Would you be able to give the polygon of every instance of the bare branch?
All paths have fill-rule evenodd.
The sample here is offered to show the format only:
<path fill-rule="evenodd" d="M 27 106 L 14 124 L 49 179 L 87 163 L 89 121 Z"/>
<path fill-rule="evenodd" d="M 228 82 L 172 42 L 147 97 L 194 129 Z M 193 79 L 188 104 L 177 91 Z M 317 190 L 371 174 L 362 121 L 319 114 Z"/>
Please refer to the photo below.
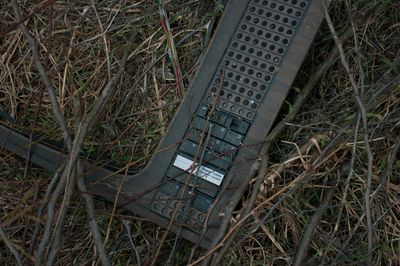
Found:
<path fill-rule="evenodd" d="M 122 219 L 122 223 L 123 223 L 127 231 L 127 234 L 131 245 L 133 250 L 134 250 L 135 255 L 137 260 L 137 265 L 141 266 L 142 265 L 141 262 L 139 252 L 137 248 L 132 239 L 131 229 L 129 224 L 128 223 L 125 219 Z"/>
<path fill-rule="evenodd" d="M 76 178 L 76 167 L 74 167 L 74 172 L 72 175 L 63 177 L 66 181 L 63 200 L 60 209 L 54 231 L 53 235 L 53 239 L 51 247 L 46 264 L 48 266 L 54 265 L 61 243 L 61 238 L 62 238 L 61 234 L 62 228 L 64 224 L 70 201 L 73 192 L 74 182 Z"/>
<path fill-rule="evenodd" d="M 320 206 L 315 212 L 311 218 L 311 219 L 308 225 L 303 234 L 303 236 L 297 252 L 294 264 L 296 266 L 304 265 L 303 263 L 310 245 L 312 238 L 314 232 L 322 217 L 322 216 L 328 207 L 335 193 L 336 188 L 330 188 L 327 192 Z"/>
<path fill-rule="evenodd" d="M 40 219 L 44 210 L 46 207 L 50 196 L 54 188 L 57 184 L 59 180 L 60 176 L 60 173 L 64 170 L 65 166 L 65 164 L 61 165 L 54 174 L 49 185 L 47 186 L 45 194 L 41 204 L 37 212 L 37 217 L 38 221 L 35 224 L 34 230 L 29 248 L 29 253 L 32 254 L 36 242 L 36 238 L 38 237 L 40 229 Z"/>
<path fill-rule="evenodd" d="M 107 69 L 108 79 L 111 79 L 111 66 L 109 52 L 106 36 L 106 31 L 105 31 L 98 14 L 96 4 L 94 0 L 92 0 L 91 3 L 92 3 L 92 7 L 95 13 L 99 26 L 100 30 L 103 40 L 105 49 L 105 53 L 107 62 Z"/>
<path fill-rule="evenodd" d="M 32 55 L 34 60 L 35 65 L 38 71 L 50 97 L 51 104 L 53 113 L 61 129 L 64 140 L 66 141 L 67 147 L 71 147 L 71 138 L 67 128 L 67 124 L 63 115 L 61 112 L 58 102 L 56 93 L 52 84 L 41 61 L 39 51 L 37 44 L 35 40 L 29 31 L 26 27 L 24 23 L 20 23 L 20 27 L 32 51 Z M 12 5 L 14 12 L 17 21 L 22 21 L 20 10 L 16 0 L 12 0 Z"/>
<path fill-rule="evenodd" d="M 89 221 L 90 228 L 96 248 L 100 258 L 103 265 L 111 265 L 111 263 L 106 252 L 99 227 L 96 218 L 95 207 L 92 196 L 87 193 L 87 189 L 84 178 L 83 171 L 82 163 L 78 160 L 77 169 L 78 169 L 77 176 L 78 187 L 82 194 L 81 194 L 85 202 L 86 210 Z"/>
<path fill-rule="evenodd" d="M 9 240 L 2 227 L 0 227 L 0 236 L 6 245 L 7 247 L 14 256 L 16 261 L 16 265 L 21 266 L 22 266 L 22 261 L 21 256 L 17 250 L 14 247 L 13 243 Z"/>
<path fill-rule="evenodd" d="M 63 190 L 66 183 L 66 180 L 63 175 L 58 183 L 56 188 L 51 196 L 49 204 L 48 203 L 47 218 L 44 234 L 40 243 L 39 246 L 38 250 L 35 257 L 35 265 L 39 266 L 41 263 L 42 259 L 44 259 L 44 256 L 48 240 L 50 239 L 52 226 L 54 218 L 55 212 L 55 206 Z"/>
<path fill-rule="evenodd" d="M 346 59 L 343 47 L 341 42 L 337 35 L 328 11 L 326 5 L 324 5 L 324 11 L 327 23 L 332 34 L 339 51 L 340 56 L 342 64 L 347 74 L 354 92 L 354 97 L 356 101 L 360 111 L 363 130 L 364 144 L 368 159 L 368 163 L 367 182 L 365 194 L 365 210 L 367 219 L 368 235 L 368 264 L 371 265 L 372 263 L 373 241 L 374 241 L 371 212 L 370 198 L 371 190 L 372 177 L 373 165 L 373 157 L 370 146 L 369 142 L 368 129 L 367 112 L 363 102 L 361 98 L 358 86 L 351 71 L 348 63 Z"/>

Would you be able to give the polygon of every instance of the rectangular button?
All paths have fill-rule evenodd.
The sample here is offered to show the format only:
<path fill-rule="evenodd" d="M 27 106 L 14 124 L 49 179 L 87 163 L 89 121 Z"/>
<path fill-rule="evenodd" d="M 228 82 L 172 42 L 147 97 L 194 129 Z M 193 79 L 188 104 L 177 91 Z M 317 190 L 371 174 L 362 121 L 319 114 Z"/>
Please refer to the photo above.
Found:
<path fill-rule="evenodd" d="M 218 192 L 218 187 L 215 185 L 201 179 L 198 179 L 196 185 L 196 190 L 201 192 L 213 198 L 215 198 Z"/>
<path fill-rule="evenodd" d="M 242 134 L 246 134 L 247 131 L 250 125 L 250 124 L 242 120 L 238 119 L 233 119 L 231 122 L 230 126 L 229 124 L 230 129 L 231 129 Z"/>
<path fill-rule="evenodd" d="M 201 132 L 206 131 L 207 133 L 207 128 L 205 127 L 206 121 L 206 120 L 200 117 L 196 117 L 194 123 L 194 127 L 200 131 Z"/>
<path fill-rule="evenodd" d="M 206 150 L 205 155 L 203 160 L 203 164 L 207 164 L 207 163 L 217 167 L 222 170 L 227 171 L 228 169 L 231 165 L 230 161 L 226 160 L 223 158 L 219 158 L 218 155 L 213 152 L 212 153 L 213 148 L 210 144 L 213 144 L 209 142 L 209 143 L 210 148 Z M 187 140 L 181 144 L 179 150 L 186 153 L 190 155 L 194 158 L 197 156 L 198 160 L 199 160 L 203 151 L 203 147 L 202 146 L 199 150 L 199 145 L 191 141 Z"/>
<path fill-rule="evenodd" d="M 169 195 L 173 197 L 176 197 L 179 190 L 180 186 L 179 184 L 172 181 L 168 181 L 162 185 L 161 186 L 160 191 L 164 193 L 165 194 Z"/>
<path fill-rule="evenodd" d="M 226 135 L 224 139 L 226 141 L 236 146 L 239 146 L 241 143 L 243 139 L 243 135 L 240 134 L 233 131 L 229 131 Z"/>
<path fill-rule="evenodd" d="M 212 145 L 211 145 L 215 151 L 221 154 L 225 154 L 230 153 L 236 149 L 236 147 L 222 140 L 217 139 L 213 139 L 209 141 L 212 142 Z"/>
<path fill-rule="evenodd" d="M 202 138 L 202 133 L 200 131 L 193 129 L 188 132 L 188 138 L 196 143 L 200 143 L 200 142 Z"/>
<path fill-rule="evenodd" d="M 217 167 L 222 170 L 227 171 L 231 165 L 230 161 L 223 159 L 225 158 L 220 158 L 214 153 L 210 151 L 206 151 L 206 154 L 204 159 L 204 163 L 210 164 Z"/>
<path fill-rule="evenodd" d="M 197 117 L 195 118 L 194 127 L 197 129 L 201 132 L 204 132 L 206 136 L 207 135 L 209 130 L 209 126 L 211 123 L 213 127 L 211 132 L 211 136 L 213 136 L 222 139 L 224 138 L 227 132 L 227 128 L 221 126 L 211 122 L 207 123 L 207 120 L 200 117 Z"/>
<path fill-rule="evenodd" d="M 197 209 L 202 211 L 207 212 L 209 208 L 213 202 L 213 199 L 207 197 L 199 194 L 199 195 L 196 196 L 193 203 L 193 207 Z"/>
<path fill-rule="evenodd" d="M 185 171 L 173 166 L 170 166 L 167 172 L 167 176 L 171 178 L 173 178 L 178 181 L 182 183 L 185 183 L 188 177 L 188 172 Z"/>
<path fill-rule="evenodd" d="M 213 113 L 211 117 L 211 120 L 216 123 L 220 125 L 225 125 L 227 119 L 227 115 L 220 111 L 214 109 Z"/>
<path fill-rule="evenodd" d="M 197 112 L 197 116 L 198 115 L 202 117 L 206 117 L 208 112 L 208 107 L 204 105 L 201 105 L 198 110 Z"/>
<path fill-rule="evenodd" d="M 233 120 L 233 118 L 229 116 L 226 120 L 224 126 L 228 128 L 229 128 L 229 127 L 231 124 Z"/>
<path fill-rule="evenodd" d="M 226 128 L 216 124 L 213 124 L 213 128 L 211 132 L 211 135 L 218 138 L 223 139 L 225 136 L 227 132 L 227 129 Z"/>
<path fill-rule="evenodd" d="M 194 157 L 200 157 L 202 151 L 199 149 L 199 145 L 198 144 L 188 140 L 186 140 L 180 145 L 179 150 L 188 154 Z"/>

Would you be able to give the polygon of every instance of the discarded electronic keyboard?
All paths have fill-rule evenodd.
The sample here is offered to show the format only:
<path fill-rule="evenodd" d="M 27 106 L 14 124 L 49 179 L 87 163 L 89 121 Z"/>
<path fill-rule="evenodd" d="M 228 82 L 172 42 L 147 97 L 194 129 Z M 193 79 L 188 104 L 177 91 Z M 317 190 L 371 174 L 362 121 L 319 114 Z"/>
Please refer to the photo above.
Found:
<path fill-rule="evenodd" d="M 87 185 L 92 193 L 114 202 L 119 186 L 121 190 L 118 197 L 119 205 L 159 224 L 181 234 L 181 236 L 206 248 L 219 228 L 224 208 L 239 188 L 247 185 L 250 169 L 257 156 L 263 140 L 269 131 L 275 119 L 322 20 L 323 14 L 322 0 L 231 0 L 228 4 L 214 38 L 198 72 L 155 153 L 145 169 L 136 175 L 125 176 L 92 164 L 87 164 Z M 67 156 L 42 143 L 33 143 L 31 151 L 31 161 L 54 172 Z M 27 154 L 30 138 L 0 125 L 0 141 L 4 148 L 23 157 Z"/>

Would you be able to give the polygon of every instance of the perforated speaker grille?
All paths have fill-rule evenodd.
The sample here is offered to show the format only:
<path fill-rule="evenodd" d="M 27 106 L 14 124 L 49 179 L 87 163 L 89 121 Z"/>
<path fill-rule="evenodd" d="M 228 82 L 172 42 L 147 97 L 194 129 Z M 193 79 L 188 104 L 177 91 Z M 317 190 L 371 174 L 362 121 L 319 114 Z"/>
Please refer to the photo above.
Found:
<path fill-rule="evenodd" d="M 252 0 L 248 6 L 247 10 L 238 27 L 230 43 L 223 60 L 219 66 L 219 70 L 215 75 L 213 79 L 213 83 L 209 85 L 206 101 L 211 104 L 212 99 L 216 97 L 221 97 L 218 103 L 218 107 L 227 112 L 238 116 L 249 121 L 253 121 L 259 107 L 268 92 L 270 85 L 279 69 L 283 57 L 300 23 L 302 16 L 308 5 L 308 1 L 302 1 Z"/>

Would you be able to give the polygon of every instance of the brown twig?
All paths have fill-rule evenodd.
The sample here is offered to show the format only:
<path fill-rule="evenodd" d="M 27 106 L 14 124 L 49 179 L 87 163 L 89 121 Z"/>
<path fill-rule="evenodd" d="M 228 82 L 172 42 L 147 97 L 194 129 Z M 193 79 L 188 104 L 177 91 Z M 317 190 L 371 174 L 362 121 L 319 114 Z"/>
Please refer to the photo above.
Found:
<path fill-rule="evenodd" d="M 358 134 L 359 130 L 360 118 L 361 120 L 360 115 L 358 115 L 355 127 L 353 141 L 354 143 L 352 147 L 351 157 L 349 167 L 349 172 L 346 179 L 345 185 L 345 189 L 341 198 L 341 201 L 339 210 L 336 221 L 336 225 L 335 226 L 329 242 L 326 249 L 325 254 L 329 251 L 329 249 L 332 245 L 335 239 L 336 234 L 339 228 L 339 224 L 342 217 L 343 209 L 344 209 L 348 191 L 350 186 L 351 181 L 354 175 L 354 167 L 356 155 L 357 139 Z M 326 257 L 328 256 L 323 256 L 323 258 L 320 265 L 324 265 Z"/>
<path fill-rule="evenodd" d="M 33 130 L 36 126 L 40 112 L 42 107 L 44 92 L 44 86 L 41 86 L 40 89 L 38 103 L 39 101 L 38 107 L 36 111 L 33 123 L 32 122 L 29 138 L 29 146 L 26 157 L 25 161 L 25 165 L 23 179 L 24 180 L 26 179 L 31 156 L 31 151 L 33 136 Z M 52 44 L 53 14 L 53 3 L 51 3 L 48 10 L 48 19 L 49 23 L 48 36 L 48 42 L 46 54 L 46 65 L 49 65 L 50 61 L 49 55 L 51 50 Z M 39 231 L 39 223 L 36 223 L 35 227 L 34 238 L 31 239 L 36 239 L 37 235 Z M 31 249 L 36 241 L 31 241 L 29 254 L 33 251 Z M 29 220 L 25 228 L 24 236 L 26 236 L 26 233 L 29 227 Z M 42 209 L 40 212 L 39 218 L 41 215 Z M 35 235 L 36 232 L 36 237 Z"/>
<path fill-rule="evenodd" d="M 273 142 L 281 133 L 286 126 L 286 124 L 293 120 L 310 94 L 321 78 L 326 72 L 335 62 L 335 60 L 339 53 L 338 47 L 334 47 L 330 52 L 326 60 L 321 65 L 317 67 L 317 71 L 310 77 L 307 83 L 304 87 L 301 93 L 297 98 L 295 103 L 293 104 L 291 113 L 288 114 L 282 121 L 278 123 L 268 135 L 265 140 L 265 144 L 262 149 L 261 156 L 268 153 L 269 149 Z M 348 28 L 343 34 L 340 38 L 342 42 L 346 41 L 355 34 L 354 28 Z M 254 198 L 254 194 L 258 193 L 259 188 L 263 180 L 262 178 L 258 178 L 253 190 L 251 197 L 251 199 Z M 355 21 L 357 24 L 366 19 L 366 14 L 376 5 L 372 5 L 366 12 Z M 250 209 L 255 205 L 252 199 L 246 209 L 248 208 Z M 263 177 L 262 176 L 263 167 L 262 166 L 259 177 Z M 245 211 L 246 214 L 249 211 Z"/>
<path fill-rule="evenodd" d="M 53 113 L 61 129 L 64 140 L 66 141 L 67 147 L 71 147 L 71 138 L 68 132 L 67 124 L 63 115 L 61 112 L 58 102 L 56 93 L 52 84 L 41 61 L 39 51 L 37 44 L 35 40 L 25 25 L 21 22 L 20 27 L 28 43 L 31 48 L 32 54 L 36 68 L 40 75 L 42 80 L 44 83 L 50 98 Z M 20 10 L 16 0 L 12 0 L 12 5 L 16 19 L 19 21 L 22 21 Z"/>
<path fill-rule="evenodd" d="M 381 178 L 378 186 L 374 192 L 372 194 L 371 201 L 373 201 L 374 196 L 379 193 L 380 189 L 385 186 L 385 184 L 387 180 L 391 175 L 392 173 L 393 167 L 396 161 L 397 155 L 400 149 L 400 139 L 398 139 L 396 143 L 394 145 L 393 149 L 390 154 L 388 160 L 387 166 Z"/>
<path fill-rule="evenodd" d="M 62 193 L 63 190 L 66 184 L 66 180 L 65 176 L 62 176 L 56 187 L 52 195 L 51 196 L 49 204 L 48 203 L 47 218 L 44 234 L 40 243 L 39 246 L 38 250 L 35 257 L 35 265 L 39 266 L 44 258 L 44 256 L 48 240 L 50 239 L 52 226 L 54 218 L 55 212 L 55 208 L 57 201 Z M 63 175 L 64 174 L 64 170 L 62 174 Z"/>
<path fill-rule="evenodd" d="M 97 21 L 98 22 L 101 34 L 104 44 L 106 60 L 107 60 L 107 69 L 108 79 L 111 79 L 111 68 L 109 52 L 107 40 L 106 35 L 106 31 L 105 31 L 102 23 L 98 14 L 96 4 L 94 0 L 91 1 L 91 2 Z"/>
<path fill-rule="evenodd" d="M 9 240 L 2 227 L 0 227 L 0 236 L 3 241 L 7 247 L 14 256 L 16 264 L 16 265 L 20 266 L 24 265 L 22 263 L 22 258 L 20 254 L 14 247 L 13 243 Z"/>
<path fill-rule="evenodd" d="M 41 204 L 37 212 L 37 217 L 38 221 L 35 224 L 33 233 L 31 238 L 31 242 L 29 248 L 29 254 L 32 254 L 36 242 L 36 238 L 38 237 L 40 230 L 40 220 L 43 212 L 47 205 L 50 196 L 54 188 L 57 184 L 58 183 L 61 172 L 64 170 L 65 164 L 61 165 L 54 174 L 49 185 L 47 186 L 45 194 Z"/>
<path fill-rule="evenodd" d="M 132 239 L 132 235 L 130 226 L 127 221 L 127 220 L 123 218 L 122 221 L 126 229 L 128 238 L 133 250 L 136 257 L 137 262 L 135 263 L 139 266 L 143 265 L 141 263 L 139 252 L 138 249 L 134 243 Z"/>
<path fill-rule="evenodd" d="M 331 187 L 327 192 L 324 198 L 319 207 L 312 216 L 308 225 L 305 230 L 301 241 L 299 245 L 295 259 L 294 265 L 297 266 L 304 265 L 303 262 L 307 254 L 314 232 L 327 208 L 328 208 L 331 201 L 335 193 L 336 189 L 335 187 Z"/>
<path fill-rule="evenodd" d="M 332 35 L 338 48 L 342 64 L 345 69 L 348 76 L 350 80 L 354 93 L 354 97 L 357 103 L 360 112 L 363 129 L 364 142 L 365 148 L 367 155 L 368 160 L 368 164 L 367 183 L 365 193 L 365 210 L 367 219 L 368 233 L 368 264 L 371 265 L 372 263 L 373 241 L 373 233 L 371 211 L 370 199 L 372 178 L 373 164 L 373 157 L 369 143 L 368 128 L 367 114 L 366 109 L 360 95 L 359 89 L 352 74 L 348 63 L 346 59 L 343 47 L 341 42 L 337 35 L 328 11 L 326 5 L 324 5 L 324 9 L 325 17 Z"/>
<path fill-rule="evenodd" d="M 72 141 L 67 128 L 67 124 L 64 116 L 61 112 L 58 102 L 56 93 L 52 84 L 41 61 L 38 47 L 36 41 L 23 23 L 21 23 L 20 27 L 31 49 L 35 65 L 44 84 L 49 95 L 53 113 L 59 126 L 60 126 L 63 137 L 68 149 L 71 149 Z M 68 184 L 65 192 L 61 211 L 59 217 L 60 218 L 65 215 L 67 202 L 69 202 L 69 198 L 72 193 L 72 182 L 69 183 L 69 176 L 63 173 L 50 202 L 48 212 L 48 217 L 44 236 L 40 244 L 38 254 L 35 259 L 35 264 L 40 264 L 42 259 L 47 242 L 50 237 L 50 233 L 54 214 L 54 207 L 59 196 L 60 195 L 65 184 Z M 16 19 L 22 21 L 20 10 L 16 0 L 12 0 L 12 5 Z M 56 226 L 56 233 L 62 229 L 60 227 Z M 53 244 L 53 246 L 57 246 L 58 238 Z M 59 225 L 58 221 L 56 225 Z"/>
<path fill-rule="evenodd" d="M 77 164 L 78 173 L 77 179 L 78 187 L 85 202 L 87 217 L 88 215 L 90 229 L 91 231 L 96 248 L 102 263 L 102 265 L 112 265 L 109 259 L 103 243 L 101 234 L 96 218 L 95 207 L 92 195 L 88 194 L 83 173 L 83 167 L 80 161 Z"/>
<path fill-rule="evenodd" d="M 89 225 L 95 245 L 101 261 L 103 265 L 112 265 L 107 254 L 102 238 L 98 223 L 96 217 L 95 207 L 92 195 L 88 193 L 85 181 L 83 162 L 79 159 L 77 162 L 77 181 L 78 187 L 85 202 L 86 211 L 89 221 Z M 82 119 L 83 112 L 80 100 L 77 95 L 74 99 L 74 106 L 75 126 L 77 132 Z"/>
<path fill-rule="evenodd" d="M 71 198 L 73 192 L 74 182 L 76 178 L 76 173 L 77 171 L 75 166 L 73 174 L 69 176 L 63 178 L 67 181 L 65 184 L 64 195 L 61 206 L 55 226 L 53 235 L 53 239 L 51 247 L 46 264 L 48 266 L 54 265 L 57 254 L 61 244 L 61 238 L 62 238 L 61 234 L 62 228 L 65 222 L 68 209 Z M 57 200 L 55 198 L 55 203 Z"/>
<path fill-rule="evenodd" d="M 60 195 L 65 185 L 66 187 L 63 200 L 61 205 L 61 209 L 56 223 L 55 238 L 50 252 L 48 264 L 53 262 L 58 253 L 60 240 L 60 232 L 69 202 L 72 190 L 75 172 L 74 171 L 83 142 L 85 139 L 87 134 L 94 124 L 98 116 L 102 113 L 101 110 L 103 110 L 118 81 L 124 72 L 124 68 L 129 51 L 129 49 L 125 49 L 124 55 L 119 70 L 112 80 L 109 81 L 102 93 L 99 99 L 95 103 L 92 109 L 84 120 L 79 126 L 66 164 L 66 168 L 63 173 L 63 176 L 52 196 L 52 199 L 49 204 L 48 213 L 48 221 L 47 221 L 45 234 L 40 245 L 38 253 L 41 256 L 37 256 L 36 260 L 36 264 L 39 265 L 41 260 L 48 240 L 50 236 L 50 232 L 54 214 L 54 207 L 59 195 Z M 131 43 L 132 39 L 128 42 Z"/>

